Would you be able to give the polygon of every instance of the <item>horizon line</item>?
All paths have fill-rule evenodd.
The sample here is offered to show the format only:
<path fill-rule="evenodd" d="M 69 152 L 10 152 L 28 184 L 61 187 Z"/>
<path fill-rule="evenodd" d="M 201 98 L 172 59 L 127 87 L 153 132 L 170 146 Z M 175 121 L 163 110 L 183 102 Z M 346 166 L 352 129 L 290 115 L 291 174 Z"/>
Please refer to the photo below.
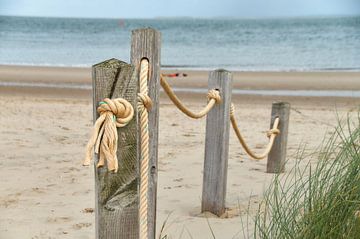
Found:
<path fill-rule="evenodd" d="M 111 20 L 117 20 L 121 19 L 136 20 L 153 20 L 160 19 L 158 20 L 165 19 L 163 20 L 170 19 L 197 19 L 201 20 L 214 19 L 245 20 L 249 20 L 264 19 L 262 20 L 271 19 L 284 19 L 319 18 L 333 18 L 340 17 L 344 18 L 349 17 L 360 17 L 360 14 L 335 14 L 305 15 L 281 16 L 255 16 L 251 17 L 249 16 L 245 17 L 237 16 L 209 16 L 205 17 L 197 16 L 166 16 L 144 17 L 127 17 L 123 18 L 119 17 L 107 17 L 73 16 L 50 16 L 42 15 L 44 16 L 34 15 L 18 15 L 4 14 L 0 14 L 0 17 L 18 17 L 41 18 L 48 18 L 83 19 L 88 19 Z"/>

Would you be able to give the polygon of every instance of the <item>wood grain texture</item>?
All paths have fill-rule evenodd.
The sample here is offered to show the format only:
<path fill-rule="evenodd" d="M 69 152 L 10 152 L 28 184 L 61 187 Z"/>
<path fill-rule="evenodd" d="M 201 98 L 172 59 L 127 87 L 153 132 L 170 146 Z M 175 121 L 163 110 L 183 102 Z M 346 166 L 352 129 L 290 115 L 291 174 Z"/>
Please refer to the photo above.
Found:
<path fill-rule="evenodd" d="M 275 102 L 272 106 L 271 120 L 270 124 L 270 128 L 272 128 L 275 118 L 279 117 L 280 121 L 279 122 L 279 127 L 280 133 L 275 139 L 274 144 L 268 156 L 267 167 L 267 173 L 281 173 L 285 171 L 286 156 L 287 146 L 288 131 L 290 111 L 290 104 L 285 102 Z"/>
<path fill-rule="evenodd" d="M 96 228 L 96 239 L 137 239 L 139 230 L 138 223 L 138 188 L 137 135 L 137 120 L 135 116 L 126 127 L 118 128 L 118 143 L 117 154 L 119 165 L 119 169 L 117 173 L 109 172 L 106 166 L 97 169 L 95 166 L 95 194 L 96 200 L 95 206 Z M 93 82 L 93 98 L 94 122 L 99 116 L 96 110 L 99 102 L 106 98 L 123 98 L 129 101 L 137 113 L 137 92 L 138 86 L 137 73 L 134 66 L 115 59 L 111 59 L 92 66 Z M 95 165 L 98 163 L 98 158 L 95 154 Z"/>
<path fill-rule="evenodd" d="M 209 89 L 218 89 L 222 100 L 220 104 L 218 104 L 208 113 L 206 123 L 205 156 L 203 179 L 202 204 L 202 212 L 208 211 L 219 216 L 221 216 L 225 211 L 225 202 L 227 178 L 228 157 L 229 143 L 230 113 L 230 109 L 232 89 L 232 75 L 230 72 L 223 70 L 217 70 L 209 73 Z"/>
<path fill-rule="evenodd" d="M 154 104 L 149 112 L 149 151 L 150 161 L 149 170 L 150 168 L 148 199 L 149 204 L 148 207 L 148 238 L 154 239 L 156 231 L 156 208 L 157 186 L 158 158 L 158 138 L 159 116 L 159 99 L 160 77 L 160 60 L 161 38 L 160 32 L 149 28 L 144 29 L 137 29 L 132 32 L 131 57 L 131 62 L 136 68 L 138 72 L 140 68 L 140 61 L 144 58 L 148 59 L 150 69 L 148 86 L 150 90 L 148 94 Z M 138 148 L 138 158 L 140 158 L 141 151 Z M 138 125 L 138 130 L 140 133 L 140 125 Z"/>

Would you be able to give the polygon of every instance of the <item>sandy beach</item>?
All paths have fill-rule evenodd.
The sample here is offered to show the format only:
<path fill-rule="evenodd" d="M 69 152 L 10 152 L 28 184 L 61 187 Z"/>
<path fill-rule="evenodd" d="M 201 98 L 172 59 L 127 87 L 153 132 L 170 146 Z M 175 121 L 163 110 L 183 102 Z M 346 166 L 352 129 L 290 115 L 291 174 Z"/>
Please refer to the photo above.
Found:
<path fill-rule="evenodd" d="M 94 169 L 81 167 L 81 163 L 92 126 L 91 68 L 32 67 L 28 66 L 0 66 L 0 101 L 3 108 L 0 112 L 0 150 L 1 154 L 0 171 L 0 238 L 8 239 L 29 238 L 39 239 L 46 238 L 77 238 L 81 239 L 94 238 Z M 158 234 L 165 219 L 169 217 L 165 227 L 165 233 L 171 238 L 212 238 L 209 223 L 217 238 L 243 238 L 242 221 L 246 224 L 248 217 L 250 229 L 252 224 L 251 217 L 273 176 L 265 173 L 266 161 L 251 161 L 241 148 L 232 130 L 230 134 L 230 139 L 227 202 L 228 212 L 223 218 L 200 214 L 204 152 L 205 119 L 193 120 L 188 118 L 175 108 L 163 93 L 160 104 L 159 158 L 157 228 Z M 306 145 L 305 152 L 311 153 L 322 143 L 324 136 L 329 135 L 337 124 L 338 117 L 344 117 L 349 113 L 356 114 L 360 104 L 360 98 L 340 97 L 303 97 L 240 95 L 233 96 L 238 123 L 250 146 L 260 153 L 268 141 L 265 133 L 269 126 L 271 106 L 272 101 L 288 101 L 292 107 L 290 118 L 288 145 L 288 169 L 294 164 L 299 147 Z M 234 89 L 269 90 L 360 90 L 360 72 L 235 72 L 234 77 Z M 186 78 L 169 79 L 169 84 L 179 88 L 207 88 L 207 71 L 168 70 L 164 73 L 179 72 L 189 74 Z M 183 92 L 178 95 L 188 106 L 195 110 L 205 105 L 206 95 Z M 250 204 L 250 216 L 246 213 Z"/>

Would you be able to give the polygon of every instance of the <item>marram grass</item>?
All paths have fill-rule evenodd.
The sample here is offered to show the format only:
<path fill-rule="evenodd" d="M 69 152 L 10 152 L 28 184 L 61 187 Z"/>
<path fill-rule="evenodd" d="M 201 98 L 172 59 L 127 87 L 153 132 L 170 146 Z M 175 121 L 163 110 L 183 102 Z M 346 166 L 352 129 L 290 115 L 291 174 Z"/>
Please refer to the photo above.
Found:
<path fill-rule="evenodd" d="M 349 238 L 360 238 L 360 131 L 359 120 L 353 121 L 347 120 L 345 124 L 339 124 L 334 134 L 326 142 L 317 153 L 312 156 L 317 162 L 315 166 L 308 163 L 305 168 L 298 165 L 293 168 L 286 178 L 280 175 L 276 177 L 268 190 L 255 218 L 255 226 L 253 238 L 265 238 L 284 239 L 288 238 L 305 239 L 324 238 L 328 239 Z M 304 157 L 301 162 L 310 158 Z"/>

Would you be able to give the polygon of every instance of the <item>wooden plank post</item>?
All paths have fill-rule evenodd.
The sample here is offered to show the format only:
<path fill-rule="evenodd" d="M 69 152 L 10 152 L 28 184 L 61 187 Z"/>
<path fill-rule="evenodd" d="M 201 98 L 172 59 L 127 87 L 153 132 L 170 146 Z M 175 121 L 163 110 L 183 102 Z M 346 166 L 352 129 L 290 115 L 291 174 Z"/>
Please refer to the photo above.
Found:
<path fill-rule="evenodd" d="M 117 173 L 109 172 L 106 166 L 99 168 L 95 168 L 95 215 L 96 239 L 109 239 L 126 238 L 137 239 L 139 230 L 138 225 L 138 200 L 137 196 L 138 192 L 137 153 L 137 125 L 135 116 L 126 126 L 118 129 L 118 146 L 117 153 L 119 168 Z M 133 66 L 115 59 L 111 59 L 92 66 L 93 82 L 93 102 L 94 122 L 99 116 L 96 110 L 100 101 L 106 98 L 123 98 L 130 102 L 137 113 L 137 85 L 138 79 L 135 68 Z M 95 155 L 95 166 L 99 158 Z"/>
<path fill-rule="evenodd" d="M 209 89 L 218 89 L 222 100 L 220 104 L 216 105 L 207 115 L 206 126 L 205 151 L 205 158 L 203 176 L 202 205 L 202 212 L 208 211 L 220 217 L 225 211 L 225 202 L 227 178 L 228 157 L 230 118 L 230 109 L 232 89 L 232 73 L 221 69 L 209 73 Z"/>
<path fill-rule="evenodd" d="M 276 102 L 272 104 L 270 128 L 272 128 L 275 118 L 279 117 L 280 120 L 278 129 L 280 130 L 280 134 L 275 138 L 274 144 L 268 156 L 267 167 L 267 173 L 281 173 L 285 171 L 286 155 L 287 142 L 288 134 L 288 130 L 290 110 L 290 104 L 285 102 Z"/>
<path fill-rule="evenodd" d="M 159 31 L 149 28 L 144 29 L 137 29 L 132 32 L 131 55 L 131 62 L 136 68 L 139 71 L 141 59 L 147 58 L 149 62 L 149 78 L 148 87 L 149 91 L 148 94 L 153 103 L 151 110 L 149 112 L 149 122 L 148 126 L 149 132 L 149 151 L 150 161 L 149 166 L 150 172 L 149 176 L 148 205 L 148 239 L 155 239 L 156 227 L 156 208 L 157 186 L 158 158 L 158 137 L 159 115 L 159 105 L 160 71 L 160 61 L 161 39 L 161 35 Z M 138 149 L 138 158 L 140 158 L 140 146 Z M 138 130 L 140 133 L 140 125 L 138 125 Z"/>

